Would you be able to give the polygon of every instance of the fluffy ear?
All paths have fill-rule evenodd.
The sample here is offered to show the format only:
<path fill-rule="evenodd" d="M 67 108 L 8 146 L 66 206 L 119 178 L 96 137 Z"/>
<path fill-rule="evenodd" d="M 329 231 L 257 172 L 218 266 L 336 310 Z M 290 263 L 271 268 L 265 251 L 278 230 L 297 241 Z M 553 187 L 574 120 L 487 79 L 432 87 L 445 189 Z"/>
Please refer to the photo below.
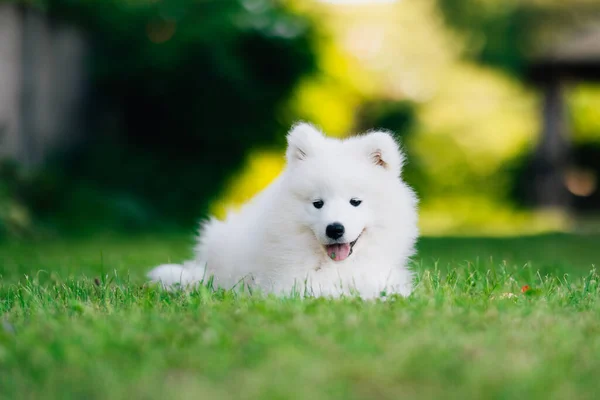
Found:
<path fill-rule="evenodd" d="M 292 164 L 292 163 L 303 160 L 313 155 L 316 150 L 319 143 L 323 141 L 324 137 L 315 127 L 307 123 L 298 123 L 293 126 L 287 136 L 288 148 L 287 146 L 286 156 L 288 163 Z"/>
<path fill-rule="evenodd" d="M 377 132 L 372 132 L 362 137 L 363 144 L 367 155 L 372 163 L 377 166 L 385 169 L 399 176 L 404 162 L 404 155 L 401 150 L 399 145 L 393 137 L 392 135 L 386 132 L 376 131 Z"/>

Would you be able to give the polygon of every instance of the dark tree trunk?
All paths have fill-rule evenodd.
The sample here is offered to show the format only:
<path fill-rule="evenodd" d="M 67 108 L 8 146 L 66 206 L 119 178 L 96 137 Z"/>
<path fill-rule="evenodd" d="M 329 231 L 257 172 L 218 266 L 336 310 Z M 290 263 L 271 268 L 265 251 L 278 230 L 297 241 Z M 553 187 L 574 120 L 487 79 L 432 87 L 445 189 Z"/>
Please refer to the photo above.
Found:
<path fill-rule="evenodd" d="M 570 149 L 570 142 L 566 107 L 564 101 L 564 85 L 558 81 L 550 81 L 545 86 L 543 110 L 543 121 L 542 134 L 537 149 L 533 167 L 535 200 L 537 205 L 543 208 L 558 208 L 567 209 L 569 205 L 569 194 L 566 188 L 564 178 L 569 161 Z"/>

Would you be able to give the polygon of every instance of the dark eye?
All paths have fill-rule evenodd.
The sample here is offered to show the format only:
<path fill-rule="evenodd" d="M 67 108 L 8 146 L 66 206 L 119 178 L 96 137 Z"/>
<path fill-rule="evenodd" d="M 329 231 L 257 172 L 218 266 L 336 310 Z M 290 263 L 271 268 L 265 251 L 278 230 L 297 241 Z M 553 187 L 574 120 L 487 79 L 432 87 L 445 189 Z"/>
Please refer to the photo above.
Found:
<path fill-rule="evenodd" d="M 358 207 L 362 202 L 361 200 L 357 199 L 351 199 L 350 202 L 351 205 L 355 207 Z"/>
<path fill-rule="evenodd" d="M 320 209 L 324 206 L 324 202 L 321 200 L 317 200 L 313 202 L 313 206 L 318 209 Z"/>

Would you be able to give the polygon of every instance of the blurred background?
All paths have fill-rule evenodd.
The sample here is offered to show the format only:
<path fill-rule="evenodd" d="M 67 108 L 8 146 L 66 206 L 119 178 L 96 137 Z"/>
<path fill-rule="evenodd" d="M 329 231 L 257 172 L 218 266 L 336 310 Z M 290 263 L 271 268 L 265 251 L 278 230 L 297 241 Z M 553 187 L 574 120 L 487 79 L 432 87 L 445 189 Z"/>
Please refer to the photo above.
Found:
<path fill-rule="evenodd" d="M 221 216 L 228 207 L 236 207 L 267 185 L 284 167 L 285 134 L 295 120 L 309 120 L 334 137 L 343 137 L 377 127 L 394 131 L 407 150 L 409 162 L 403 175 L 421 197 L 421 227 L 424 235 L 521 235 L 553 231 L 600 232 L 600 3 L 596 0 L 289 0 L 32 0 L 0 2 L 0 237 L 35 237 L 49 235 L 194 229 L 198 220 L 209 211 Z"/>

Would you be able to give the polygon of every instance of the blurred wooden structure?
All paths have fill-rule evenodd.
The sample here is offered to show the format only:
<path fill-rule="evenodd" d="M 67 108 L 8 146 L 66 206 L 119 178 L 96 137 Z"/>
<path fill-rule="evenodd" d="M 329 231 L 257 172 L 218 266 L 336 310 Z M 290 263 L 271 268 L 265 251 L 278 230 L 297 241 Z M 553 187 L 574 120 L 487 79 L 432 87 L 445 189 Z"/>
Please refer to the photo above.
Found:
<path fill-rule="evenodd" d="M 0 159 L 13 159 L 23 166 L 30 167 L 40 164 L 55 146 L 73 140 L 78 133 L 81 114 L 80 109 L 85 89 L 86 78 L 85 73 L 86 45 L 82 34 L 72 27 L 49 20 L 45 15 L 28 7 L 10 2 L 0 4 Z"/>
<path fill-rule="evenodd" d="M 566 188 L 564 179 L 569 163 L 571 145 L 568 118 L 564 96 L 565 89 L 568 85 L 584 81 L 600 81 L 600 20 L 563 35 L 562 39 L 555 42 L 533 60 L 529 67 L 529 78 L 543 90 L 544 97 L 542 111 L 543 129 L 535 156 L 533 168 L 534 176 L 533 188 L 536 204 L 542 207 L 551 207 L 568 208 L 570 195 Z"/>

